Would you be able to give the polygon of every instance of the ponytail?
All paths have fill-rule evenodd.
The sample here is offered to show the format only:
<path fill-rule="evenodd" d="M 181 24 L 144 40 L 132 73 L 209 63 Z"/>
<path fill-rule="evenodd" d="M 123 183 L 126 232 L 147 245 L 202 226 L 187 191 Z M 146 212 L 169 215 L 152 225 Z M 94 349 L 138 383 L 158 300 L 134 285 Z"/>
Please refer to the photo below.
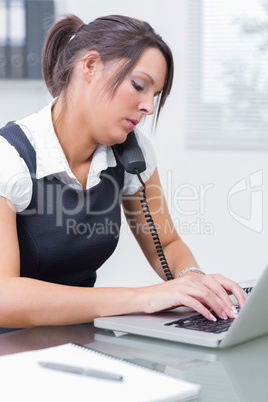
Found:
<path fill-rule="evenodd" d="M 69 80 L 73 66 L 70 66 L 70 58 L 68 61 L 68 44 L 72 37 L 83 23 L 81 19 L 73 15 L 69 15 L 54 24 L 49 31 L 45 41 L 42 56 L 42 73 L 48 89 L 54 98 L 59 95 L 63 88 L 68 85 Z"/>

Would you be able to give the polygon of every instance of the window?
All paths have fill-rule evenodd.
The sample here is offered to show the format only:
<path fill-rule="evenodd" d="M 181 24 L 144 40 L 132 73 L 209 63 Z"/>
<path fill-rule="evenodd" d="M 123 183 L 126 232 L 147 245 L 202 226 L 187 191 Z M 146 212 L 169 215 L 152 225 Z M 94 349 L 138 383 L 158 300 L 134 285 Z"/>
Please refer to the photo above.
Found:
<path fill-rule="evenodd" d="M 187 127 L 187 145 L 191 147 L 225 147 L 241 149 L 268 149 L 268 0 L 189 0 L 188 5 L 189 9 L 188 56 L 188 74 Z"/>

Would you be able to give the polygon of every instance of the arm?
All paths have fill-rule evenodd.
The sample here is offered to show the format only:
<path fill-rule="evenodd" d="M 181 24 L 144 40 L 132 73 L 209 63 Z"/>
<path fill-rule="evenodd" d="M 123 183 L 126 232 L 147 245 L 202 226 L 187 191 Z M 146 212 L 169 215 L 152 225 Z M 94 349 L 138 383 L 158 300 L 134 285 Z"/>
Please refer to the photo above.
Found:
<path fill-rule="evenodd" d="M 243 305 L 246 298 L 245 292 L 234 282 L 226 278 L 219 274 L 213 275 L 201 275 L 195 271 L 185 273 L 181 278 L 176 279 L 177 287 L 177 292 L 187 292 L 186 298 L 183 303 L 198 310 L 198 311 L 207 316 L 207 312 L 202 307 L 207 304 L 216 311 L 219 316 L 225 317 L 224 312 L 228 316 L 232 316 L 233 305 L 226 291 L 235 295 L 240 305 Z M 165 255 L 174 278 L 178 278 L 179 273 L 185 268 L 194 267 L 198 267 L 197 263 L 193 255 L 189 249 L 179 236 L 175 229 L 170 216 L 162 189 L 157 170 L 156 170 L 146 184 L 147 188 L 146 193 L 151 213 L 158 231 Z M 138 192 L 132 196 L 126 196 L 123 201 L 126 217 L 134 235 L 136 238 L 149 262 L 162 279 L 166 279 L 162 267 L 156 252 L 154 243 L 141 207 L 139 194 Z"/>
<path fill-rule="evenodd" d="M 161 285 L 139 288 L 84 288 L 60 285 L 41 281 L 30 278 L 20 277 L 20 261 L 16 222 L 16 212 L 11 202 L 0 196 L 0 326 L 5 327 L 21 328 L 34 326 L 67 325 L 89 322 L 100 316 L 119 315 L 134 312 L 152 312 L 156 307 L 152 300 L 160 300 L 163 290 Z M 168 290 L 159 305 L 159 309 L 167 308 L 178 304 L 173 291 L 171 297 Z"/>
<path fill-rule="evenodd" d="M 143 311 L 142 298 L 138 296 L 138 289 L 126 288 L 80 288 L 76 287 L 59 285 L 28 278 L 20 277 L 20 262 L 16 223 L 16 215 L 13 205 L 6 199 L 0 196 L 0 326 L 17 328 L 44 325 L 66 325 L 92 321 L 96 317 L 103 315 L 121 314 L 138 311 Z"/>
<path fill-rule="evenodd" d="M 188 267 L 199 267 L 191 251 L 179 236 L 175 229 L 169 213 L 157 170 L 153 174 L 146 184 L 146 190 L 147 200 L 149 204 L 151 214 L 156 226 L 160 240 L 170 267 L 172 274 L 176 278 L 181 271 Z M 130 227 L 135 237 L 149 262 L 161 278 L 165 280 L 165 275 L 161 266 L 150 231 L 144 215 L 140 201 L 139 192 L 131 196 L 125 196 L 123 203 L 125 214 Z"/>

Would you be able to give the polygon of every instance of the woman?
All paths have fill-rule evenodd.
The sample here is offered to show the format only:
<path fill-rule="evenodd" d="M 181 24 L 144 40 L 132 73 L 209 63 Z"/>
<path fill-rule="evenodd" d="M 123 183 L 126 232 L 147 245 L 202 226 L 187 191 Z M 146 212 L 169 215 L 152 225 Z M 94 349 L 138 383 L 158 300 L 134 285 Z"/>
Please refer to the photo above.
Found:
<path fill-rule="evenodd" d="M 120 205 L 122 196 L 126 217 L 145 255 L 157 273 L 165 280 L 161 263 L 141 209 L 138 192 L 139 182 L 136 176 L 126 173 L 114 155 L 111 146 L 123 143 L 129 134 L 145 116 L 155 114 L 156 119 L 171 89 L 173 74 L 173 59 L 169 48 L 147 23 L 121 16 L 110 16 L 99 18 L 86 25 L 76 16 L 67 16 L 53 25 L 45 42 L 43 53 L 43 76 L 54 100 L 38 113 L 9 124 L 0 130 L 1 149 L 0 202 L 0 327 L 24 327 L 44 325 L 65 325 L 92 321 L 95 317 L 140 312 L 150 313 L 183 305 L 190 306 L 210 320 L 217 320 L 210 310 L 213 309 L 219 318 L 236 317 L 236 311 L 227 293 L 233 293 L 242 307 L 246 297 L 244 291 L 234 282 L 220 275 L 205 275 L 199 268 L 191 252 L 172 228 L 172 224 L 163 195 L 152 151 L 147 139 L 135 130 L 147 164 L 142 180 L 146 182 L 149 202 L 173 279 L 156 285 L 136 288 L 94 288 L 96 271 L 111 254 L 116 246 L 120 225 Z"/>

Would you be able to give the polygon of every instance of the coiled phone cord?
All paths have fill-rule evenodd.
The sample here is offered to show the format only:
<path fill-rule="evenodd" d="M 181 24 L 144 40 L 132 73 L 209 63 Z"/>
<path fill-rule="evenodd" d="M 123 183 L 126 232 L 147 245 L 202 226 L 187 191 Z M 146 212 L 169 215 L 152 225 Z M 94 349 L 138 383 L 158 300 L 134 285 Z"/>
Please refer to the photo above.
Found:
<path fill-rule="evenodd" d="M 135 169 L 139 180 L 144 188 L 140 189 L 139 188 L 139 192 L 140 200 L 145 217 L 149 227 L 159 259 L 167 279 L 168 280 L 174 279 L 173 278 L 173 277 L 167 262 L 161 243 L 155 224 L 151 215 L 149 207 L 146 196 L 146 186 L 144 182 L 141 177 L 140 173 L 138 169 Z"/>

